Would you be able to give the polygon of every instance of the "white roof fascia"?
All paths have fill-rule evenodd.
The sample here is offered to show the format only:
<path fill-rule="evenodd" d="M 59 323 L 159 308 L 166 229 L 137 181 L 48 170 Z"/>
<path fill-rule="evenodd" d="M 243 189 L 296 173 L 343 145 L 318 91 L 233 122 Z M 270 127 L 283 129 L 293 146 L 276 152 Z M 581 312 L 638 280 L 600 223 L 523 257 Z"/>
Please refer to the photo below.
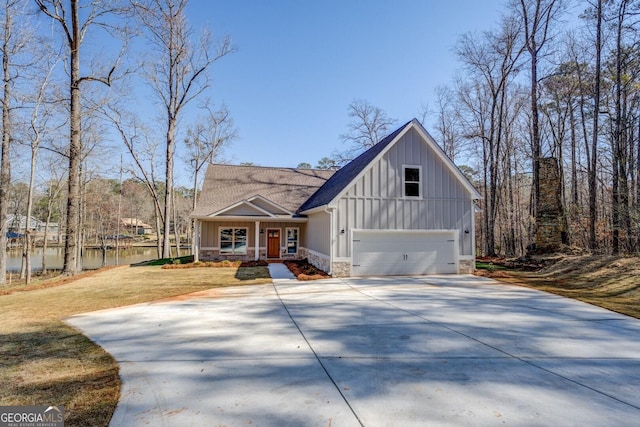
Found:
<path fill-rule="evenodd" d="M 201 221 L 207 221 L 224 222 L 228 221 L 247 222 L 261 221 L 262 222 L 295 222 L 304 223 L 308 222 L 308 218 L 304 217 L 279 217 L 257 216 L 217 216 L 213 217 L 209 216 L 191 216 L 191 218 L 197 219 Z"/>
<path fill-rule="evenodd" d="M 221 210 L 211 214 L 207 217 L 213 217 L 220 216 L 224 213 L 242 205 L 247 205 L 253 209 L 257 210 L 259 212 L 263 213 L 267 217 L 276 217 L 273 214 L 246 200 L 243 200 Z"/>
<path fill-rule="evenodd" d="M 421 124 L 415 120 L 411 123 L 416 125 L 415 128 L 421 135 L 432 147 L 440 159 L 448 168 L 459 179 L 462 184 L 469 192 L 473 199 L 481 199 L 482 195 L 478 191 L 469 181 L 468 179 L 453 162 L 444 152 L 441 147 L 437 144 L 435 140 Z"/>
<path fill-rule="evenodd" d="M 249 202 L 251 202 L 256 199 L 259 199 L 277 209 L 290 215 L 294 215 L 292 214 L 294 213 L 285 208 L 260 195 L 256 195 L 246 200 Z"/>
<path fill-rule="evenodd" d="M 309 210 L 302 211 L 299 213 L 307 215 L 312 214 L 319 212 L 324 211 L 327 205 L 322 205 Z"/>

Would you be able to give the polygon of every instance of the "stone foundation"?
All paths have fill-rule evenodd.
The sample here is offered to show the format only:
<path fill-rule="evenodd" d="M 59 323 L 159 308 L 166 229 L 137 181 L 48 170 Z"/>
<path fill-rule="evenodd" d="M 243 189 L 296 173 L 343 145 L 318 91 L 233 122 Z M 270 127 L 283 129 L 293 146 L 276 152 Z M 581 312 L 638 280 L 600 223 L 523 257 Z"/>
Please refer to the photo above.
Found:
<path fill-rule="evenodd" d="M 350 277 L 351 275 L 351 263 L 349 262 L 334 262 L 333 265 L 332 272 L 332 276 L 335 277 Z"/>
<path fill-rule="evenodd" d="M 310 264 L 327 273 L 330 271 L 330 267 L 328 258 L 317 253 L 313 251 L 308 251 L 306 258 Z"/>
<path fill-rule="evenodd" d="M 235 261 L 239 260 L 242 261 L 255 261 L 255 250 L 253 249 L 247 250 L 246 254 L 237 255 L 229 254 L 220 254 L 219 250 L 209 250 L 201 249 L 199 255 L 200 261 L 220 261 L 224 260 Z M 297 254 L 289 254 L 284 250 L 280 253 L 280 257 L 275 259 L 286 260 L 306 259 L 306 251 L 301 248 Z M 266 255 L 266 249 L 260 249 L 259 256 L 259 260 L 270 260 Z"/>
<path fill-rule="evenodd" d="M 201 249 L 199 255 L 200 261 L 220 261 L 224 260 L 235 261 L 249 261 L 254 260 L 254 251 L 248 251 L 247 254 L 240 254 L 236 255 L 228 254 L 220 254 L 218 250 L 205 250 Z"/>
<path fill-rule="evenodd" d="M 459 260 L 459 273 L 462 274 L 472 274 L 475 270 L 475 260 L 471 259 L 462 259 L 464 260 Z"/>

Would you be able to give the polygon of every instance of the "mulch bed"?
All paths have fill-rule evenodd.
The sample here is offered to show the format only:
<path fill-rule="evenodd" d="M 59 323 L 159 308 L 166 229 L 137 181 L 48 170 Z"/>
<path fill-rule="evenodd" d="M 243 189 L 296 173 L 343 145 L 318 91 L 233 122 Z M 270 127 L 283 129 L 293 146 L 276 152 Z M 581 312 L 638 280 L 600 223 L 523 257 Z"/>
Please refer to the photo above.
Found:
<path fill-rule="evenodd" d="M 245 261 L 240 264 L 240 267 L 266 267 L 268 266 L 268 262 L 264 260 L 261 260 L 257 261 Z"/>
<path fill-rule="evenodd" d="M 284 263 L 297 279 L 302 281 L 306 281 L 330 278 L 331 276 L 325 272 L 312 265 L 306 260 L 300 260 L 292 261 L 290 260 L 284 261 Z"/>

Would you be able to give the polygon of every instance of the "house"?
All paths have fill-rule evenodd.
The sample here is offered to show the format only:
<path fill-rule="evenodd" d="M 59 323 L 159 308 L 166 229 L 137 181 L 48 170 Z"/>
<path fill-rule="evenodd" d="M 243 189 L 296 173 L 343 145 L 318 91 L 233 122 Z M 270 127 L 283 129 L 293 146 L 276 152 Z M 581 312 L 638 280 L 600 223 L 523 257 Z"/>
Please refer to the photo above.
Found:
<path fill-rule="evenodd" d="M 127 232 L 134 235 L 145 235 L 153 233 L 153 227 L 150 225 L 145 223 L 141 220 L 137 218 L 121 218 L 121 222 Z"/>
<path fill-rule="evenodd" d="M 290 258 L 307 258 L 310 263 L 334 276 L 393 275 L 454 273 L 470 273 L 475 266 L 474 200 L 480 198 L 480 194 L 439 147 L 418 121 L 414 119 L 400 127 L 377 144 L 337 171 L 224 165 L 214 164 L 208 168 L 197 208 L 192 214 L 198 228 L 195 255 L 197 259 L 280 260 Z"/>
<path fill-rule="evenodd" d="M 39 234 L 43 233 L 47 227 L 46 222 L 39 220 L 31 215 L 27 220 L 27 217 L 23 215 L 8 214 L 6 223 L 8 229 L 15 232 L 23 234 L 26 232 L 28 225 L 29 230 Z M 53 239 L 58 231 L 58 224 L 54 222 L 50 222 L 47 230 L 49 235 L 49 239 Z"/>

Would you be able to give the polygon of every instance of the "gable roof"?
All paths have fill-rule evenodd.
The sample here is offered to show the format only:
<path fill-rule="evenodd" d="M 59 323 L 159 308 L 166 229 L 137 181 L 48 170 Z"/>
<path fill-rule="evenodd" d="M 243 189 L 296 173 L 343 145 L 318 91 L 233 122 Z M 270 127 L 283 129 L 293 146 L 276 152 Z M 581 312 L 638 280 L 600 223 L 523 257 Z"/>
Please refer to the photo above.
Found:
<path fill-rule="evenodd" d="M 297 212 L 299 207 L 333 175 L 335 171 L 327 170 L 284 168 L 212 164 L 208 166 L 196 209 L 191 214 L 195 217 L 208 217 L 233 212 L 235 208 L 253 209 L 257 214 L 263 212 L 264 216 L 291 215 Z"/>
<path fill-rule="evenodd" d="M 376 159 L 380 157 L 411 128 L 415 128 L 436 154 L 454 174 L 458 178 L 474 199 L 478 199 L 482 197 L 465 176 L 437 144 L 416 118 L 400 126 L 400 127 L 369 149 L 340 169 L 315 193 L 300 207 L 299 211 L 303 212 L 327 205 L 335 199 L 344 191 L 349 188 L 351 183 L 358 179 Z"/>
<path fill-rule="evenodd" d="M 300 207 L 300 211 L 304 211 L 328 204 L 364 170 L 395 138 L 410 122 L 408 122 L 386 137 L 369 149 L 341 168 L 315 193 Z"/>

